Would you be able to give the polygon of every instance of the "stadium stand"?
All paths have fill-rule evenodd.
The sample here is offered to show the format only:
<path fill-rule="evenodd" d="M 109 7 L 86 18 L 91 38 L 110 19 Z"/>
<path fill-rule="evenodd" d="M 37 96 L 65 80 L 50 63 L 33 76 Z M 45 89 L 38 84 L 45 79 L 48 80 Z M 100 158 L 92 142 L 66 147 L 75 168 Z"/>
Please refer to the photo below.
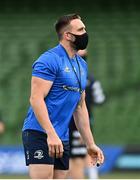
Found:
<path fill-rule="evenodd" d="M 92 9 L 96 10 L 90 12 L 91 8 L 82 6 L 79 10 L 85 21 L 90 37 L 89 50 L 89 70 L 95 74 L 97 79 L 100 79 L 107 95 L 107 101 L 105 105 L 95 110 L 95 133 L 98 143 L 107 144 L 111 143 L 122 144 L 139 143 L 140 138 L 139 133 L 139 121 L 140 115 L 139 106 L 140 70 L 139 60 L 140 54 L 140 25 L 139 21 L 140 17 L 140 13 L 137 9 L 138 7 L 128 3 L 126 7 L 116 5 L 112 5 L 109 10 L 106 10 L 97 5 Z M 3 143 L 20 143 L 20 132 L 27 108 L 29 104 L 28 101 L 30 90 L 30 86 L 31 66 L 33 61 L 38 58 L 39 54 L 47 49 L 53 47 L 57 42 L 53 26 L 55 20 L 63 11 L 63 15 L 68 10 L 58 5 L 58 9 L 54 13 L 49 10 L 45 13 L 45 7 L 39 10 L 35 4 L 33 8 L 37 8 L 36 12 L 29 13 L 31 6 L 23 6 L 23 10 L 19 4 L 19 8 L 14 7 L 12 13 L 12 6 L 3 4 L 5 11 L 1 11 L 0 18 L 0 68 L 0 109 L 3 113 L 7 128 L 8 133 L 4 136 Z M 74 11 L 78 5 L 73 8 Z"/>

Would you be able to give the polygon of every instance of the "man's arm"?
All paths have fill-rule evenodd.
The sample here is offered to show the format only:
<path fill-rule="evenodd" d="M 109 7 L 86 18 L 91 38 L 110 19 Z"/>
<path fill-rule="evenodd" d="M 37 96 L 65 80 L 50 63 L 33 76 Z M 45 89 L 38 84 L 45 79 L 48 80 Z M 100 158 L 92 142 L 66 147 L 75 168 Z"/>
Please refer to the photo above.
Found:
<path fill-rule="evenodd" d="M 93 163 L 94 165 L 97 162 L 101 164 L 104 162 L 104 157 L 103 153 L 100 148 L 96 145 L 90 128 L 89 117 L 85 101 L 85 93 L 84 91 L 81 97 L 81 99 L 78 105 L 76 110 L 73 115 L 74 117 L 75 122 L 76 126 L 82 137 L 87 147 L 87 150 L 90 156 L 92 157 Z"/>
<path fill-rule="evenodd" d="M 53 157 L 55 154 L 56 152 L 56 157 L 61 157 L 63 153 L 63 146 L 61 141 L 57 135 L 54 128 L 53 127 L 51 122 L 49 118 L 48 112 L 44 99 L 48 94 L 53 83 L 52 81 L 44 80 L 40 78 L 32 76 L 31 86 L 31 90 L 30 103 L 32 107 L 37 118 L 37 119 L 42 127 L 46 132 L 48 137 L 47 136 L 47 140 L 49 148 L 49 155 Z"/>

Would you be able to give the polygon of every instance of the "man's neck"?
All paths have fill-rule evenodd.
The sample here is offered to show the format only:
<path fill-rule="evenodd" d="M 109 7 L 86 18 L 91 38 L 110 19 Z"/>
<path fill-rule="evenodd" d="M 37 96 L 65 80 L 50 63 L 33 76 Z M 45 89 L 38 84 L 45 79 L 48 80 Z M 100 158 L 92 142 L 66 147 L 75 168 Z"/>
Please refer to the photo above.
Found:
<path fill-rule="evenodd" d="M 73 58 L 77 52 L 77 51 L 73 49 L 70 45 L 65 43 L 61 41 L 60 43 L 65 49 L 70 58 Z"/>

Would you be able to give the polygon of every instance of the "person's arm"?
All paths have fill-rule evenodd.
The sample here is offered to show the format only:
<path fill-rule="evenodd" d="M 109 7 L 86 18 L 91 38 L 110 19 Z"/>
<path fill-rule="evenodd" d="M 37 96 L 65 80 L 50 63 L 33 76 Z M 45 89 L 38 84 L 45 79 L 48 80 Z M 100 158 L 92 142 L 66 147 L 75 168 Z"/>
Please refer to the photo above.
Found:
<path fill-rule="evenodd" d="M 49 155 L 53 157 L 54 157 L 56 153 L 56 157 L 61 157 L 63 154 L 63 146 L 61 141 L 57 135 L 54 128 L 53 127 L 51 122 L 49 118 L 48 112 L 44 99 L 48 94 L 53 83 L 54 82 L 46 80 L 36 77 L 33 76 L 32 78 L 31 85 L 31 90 L 30 103 L 37 118 L 37 119 L 44 130 L 46 131 L 47 135 L 47 139 L 49 150 Z"/>
<path fill-rule="evenodd" d="M 96 145 L 90 128 L 89 117 L 85 101 L 85 92 L 84 92 L 81 97 L 81 99 L 73 115 L 74 116 L 74 120 L 77 128 L 81 135 L 87 147 L 88 154 L 90 155 L 93 161 L 93 164 L 96 164 L 97 162 L 101 164 L 104 162 L 104 157 L 103 153 L 100 148 Z"/>

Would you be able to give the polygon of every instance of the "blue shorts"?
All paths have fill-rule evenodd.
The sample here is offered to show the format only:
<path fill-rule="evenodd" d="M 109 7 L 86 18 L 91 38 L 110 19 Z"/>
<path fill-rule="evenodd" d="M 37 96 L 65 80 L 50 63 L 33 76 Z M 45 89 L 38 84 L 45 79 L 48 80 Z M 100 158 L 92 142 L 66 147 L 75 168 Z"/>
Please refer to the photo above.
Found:
<path fill-rule="evenodd" d="M 69 169 L 69 154 L 70 150 L 69 141 L 65 141 L 61 143 L 63 143 L 64 152 L 63 153 L 63 157 L 61 158 L 53 158 L 49 156 L 48 151 L 47 138 L 47 134 L 44 133 L 39 131 L 33 130 L 25 130 L 24 132 L 23 130 L 22 137 L 23 143 L 25 155 L 26 164 L 27 166 L 30 164 L 47 164 L 54 165 L 54 169 L 67 170 Z"/>

